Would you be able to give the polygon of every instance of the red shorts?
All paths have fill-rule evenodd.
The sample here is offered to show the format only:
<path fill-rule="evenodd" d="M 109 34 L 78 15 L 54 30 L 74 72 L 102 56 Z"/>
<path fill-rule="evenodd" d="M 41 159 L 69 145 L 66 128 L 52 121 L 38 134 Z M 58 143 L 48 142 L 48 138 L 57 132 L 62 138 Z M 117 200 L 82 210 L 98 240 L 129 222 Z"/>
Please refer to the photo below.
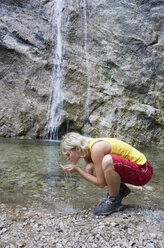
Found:
<path fill-rule="evenodd" d="M 110 154 L 113 160 L 113 164 L 115 169 L 115 171 L 117 171 L 121 178 L 121 181 L 127 183 L 134 185 L 141 186 L 145 185 L 151 178 L 153 173 L 153 169 L 149 162 L 148 161 L 143 165 L 139 165 L 136 163 L 116 155 Z"/>

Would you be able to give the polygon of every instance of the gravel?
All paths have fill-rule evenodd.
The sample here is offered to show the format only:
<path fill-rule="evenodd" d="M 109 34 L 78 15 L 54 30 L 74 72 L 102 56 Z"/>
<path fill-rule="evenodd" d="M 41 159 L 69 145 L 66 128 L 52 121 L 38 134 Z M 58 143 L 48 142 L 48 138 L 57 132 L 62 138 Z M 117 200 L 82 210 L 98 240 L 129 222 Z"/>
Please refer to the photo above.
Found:
<path fill-rule="evenodd" d="M 94 216 L 91 210 L 85 210 L 69 214 L 65 214 L 49 212 L 45 212 L 35 209 L 22 207 L 17 205 L 13 207 L 7 204 L 1 204 L 0 207 L 0 248 L 13 248 L 17 247 L 19 248 L 23 247 L 34 248 L 32 247 L 41 248 L 48 247 L 61 248 L 107 248 L 111 247 L 115 248 L 124 247 L 129 247 L 164 248 L 164 212 L 132 207 L 127 208 L 122 212 L 118 212 L 106 217 L 102 216 Z"/>

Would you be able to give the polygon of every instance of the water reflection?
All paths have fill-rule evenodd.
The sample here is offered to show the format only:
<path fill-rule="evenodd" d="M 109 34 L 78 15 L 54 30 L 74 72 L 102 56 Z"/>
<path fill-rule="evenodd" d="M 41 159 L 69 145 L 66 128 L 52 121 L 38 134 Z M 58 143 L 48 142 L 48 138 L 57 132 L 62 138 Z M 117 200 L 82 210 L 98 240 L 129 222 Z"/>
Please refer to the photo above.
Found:
<path fill-rule="evenodd" d="M 0 140 L 0 203 L 21 204 L 24 206 L 31 206 L 39 208 L 43 210 L 51 210 L 57 212 L 70 212 L 85 208 L 91 208 L 99 202 L 107 193 L 107 189 L 100 189 L 91 184 L 83 179 L 79 175 L 73 174 L 69 175 L 63 172 L 59 167 L 59 163 L 64 163 L 65 161 L 64 157 L 60 155 L 58 143 L 46 141 L 23 140 L 1 139 Z M 164 166 L 163 151 L 148 148 L 141 151 L 149 158 L 149 162 L 154 166 L 154 174 L 152 180 L 141 190 L 132 189 L 132 193 L 122 202 L 126 205 L 130 204 L 138 206 L 142 206 L 148 208 L 152 208 L 160 210 L 164 210 L 164 177 Z M 83 166 L 82 162 L 79 166 Z"/>

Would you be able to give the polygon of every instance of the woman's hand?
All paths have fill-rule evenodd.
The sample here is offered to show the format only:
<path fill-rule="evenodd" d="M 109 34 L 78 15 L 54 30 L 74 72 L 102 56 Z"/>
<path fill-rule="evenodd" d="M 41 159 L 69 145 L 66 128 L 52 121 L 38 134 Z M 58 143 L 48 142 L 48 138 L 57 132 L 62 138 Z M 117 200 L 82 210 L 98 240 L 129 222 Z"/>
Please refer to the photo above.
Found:
<path fill-rule="evenodd" d="M 77 172 L 78 168 L 76 165 L 71 164 L 65 165 L 61 165 L 60 163 L 60 167 L 61 167 L 63 171 L 70 173 L 72 173 Z"/>

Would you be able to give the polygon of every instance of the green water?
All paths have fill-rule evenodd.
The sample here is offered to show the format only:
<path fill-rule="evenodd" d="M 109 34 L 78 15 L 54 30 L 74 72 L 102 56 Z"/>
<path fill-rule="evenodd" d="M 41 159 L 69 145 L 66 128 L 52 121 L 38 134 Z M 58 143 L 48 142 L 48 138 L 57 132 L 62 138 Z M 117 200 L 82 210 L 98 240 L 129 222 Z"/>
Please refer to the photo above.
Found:
<path fill-rule="evenodd" d="M 67 213 L 77 211 L 80 209 L 87 209 L 92 208 L 102 199 L 106 196 L 107 188 L 100 189 L 86 181 L 76 174 L 66 174 L 60 169 L 59 164 L 65 162 L 64 157 L 60 155 L 58 143 L 47 141 L 21 140 L 4 139 L 0 139 L 0 203 L 11 204 L 19 204 L 25 207 L 33 207 L 44 211 L 67 212 Z M 164 211 L 164 159 L 163 152 L 157 149 L 145 149 L 140 149 L 147 157 L 149 161 L 154 167 L 154 175 L 150 182 L 142 189 L 132 189 L 132 193 L 128 197 L 123 200 L 123 204 L 130 206 L 140 206 L 144 208 L 150 209 L 150 208 Z M 83 166 L 82 161 L 80 166 Z"/>

